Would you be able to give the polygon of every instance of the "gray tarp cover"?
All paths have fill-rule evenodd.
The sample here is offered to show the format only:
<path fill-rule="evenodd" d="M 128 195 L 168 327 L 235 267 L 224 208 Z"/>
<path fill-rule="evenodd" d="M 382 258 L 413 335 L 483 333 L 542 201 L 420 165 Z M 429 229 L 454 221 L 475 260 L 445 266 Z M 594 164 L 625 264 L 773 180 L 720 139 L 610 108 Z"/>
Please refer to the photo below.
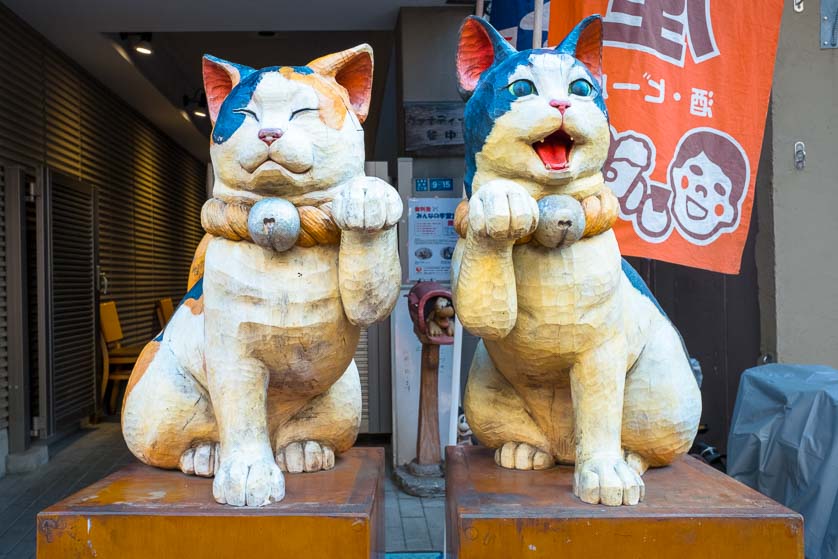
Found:
<path fill-rule="evenodd" d="M 742 375 L 735 406 L 728 446 L 727 470 L 729 475 L 803 515 L 805 530 L 805 554 L 808 559 L 838 559 L 838 371 L 825 366 L 773 364 L 749 369 Z"/>

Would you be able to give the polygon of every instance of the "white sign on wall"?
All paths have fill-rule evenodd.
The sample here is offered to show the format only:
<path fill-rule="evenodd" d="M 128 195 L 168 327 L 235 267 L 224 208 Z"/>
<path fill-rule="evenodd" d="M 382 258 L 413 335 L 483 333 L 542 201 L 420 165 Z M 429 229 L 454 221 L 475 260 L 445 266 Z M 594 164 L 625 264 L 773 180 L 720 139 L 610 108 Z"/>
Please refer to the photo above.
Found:
<path fill-rule="evenodd" d="M 461 199 L 455 198 L 410 198 L 408 202 L 408 281 L 439 281 L 446 282 L 450 281 L 451 260 L 458 237 L 454 227 L 454 212 Z"/>

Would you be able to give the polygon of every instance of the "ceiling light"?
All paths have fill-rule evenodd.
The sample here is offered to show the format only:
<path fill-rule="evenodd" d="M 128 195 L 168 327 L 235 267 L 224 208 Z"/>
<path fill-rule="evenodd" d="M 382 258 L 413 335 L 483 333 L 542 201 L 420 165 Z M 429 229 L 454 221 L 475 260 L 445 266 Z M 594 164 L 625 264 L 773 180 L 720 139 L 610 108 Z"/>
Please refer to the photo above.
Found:
<path fill-rule="evenodd" d="M 134 45 L 134 50 L 139 53 L 145 55 L 150 55 L 154 52 L 151 44 L 152 34 L 150 33 L 142 33 L 138 36 L 140 40 Z"/>
<path fill-rule="evenodd" d="M 185 110 L 190 112 L 194 117 L 205 118 L 208 116 L 208 108 L 206 96 L 199 90 L 190 95 L 183 95 L 183 106 Z"/>
<path fill-rule="evenodd" d="M 147 32 L 142 33 L 120 33 L 120 37 L 125 44 L 136 52 L 145 55 L 151 55 L 153 52 L 153 48 L 151 42 L 153 33 Z"/>

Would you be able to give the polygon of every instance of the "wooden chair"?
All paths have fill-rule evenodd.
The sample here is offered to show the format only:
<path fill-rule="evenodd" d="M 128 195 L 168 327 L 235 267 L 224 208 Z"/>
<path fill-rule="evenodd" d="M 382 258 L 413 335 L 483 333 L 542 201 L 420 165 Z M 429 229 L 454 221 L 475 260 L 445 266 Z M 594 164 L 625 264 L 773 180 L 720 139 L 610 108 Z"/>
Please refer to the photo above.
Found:
<path fill-rule="evenodd" d="M 171 298 L 162 298 L 155 304 L 157 316 L 161 330 L 163 329 L 171 318 L 174 312 L 173 302 Z"/>
<path fill-rule="evenodd" d="M 103 375 L 101 389 L 101 399 L 100 404 L 104 407 L 104 401 L 109 382 L 114 381 L 111 393 L 110 404 L 110 411 L 115 412 L 119 388 L 118 383 L 129 379 L 130 373 L 144 346 L 140 345 L 123 347 L 120 342 L 124 338 L 115 302 L 110 301 L 100 304 L 100 335 L 103 364 Z"/>

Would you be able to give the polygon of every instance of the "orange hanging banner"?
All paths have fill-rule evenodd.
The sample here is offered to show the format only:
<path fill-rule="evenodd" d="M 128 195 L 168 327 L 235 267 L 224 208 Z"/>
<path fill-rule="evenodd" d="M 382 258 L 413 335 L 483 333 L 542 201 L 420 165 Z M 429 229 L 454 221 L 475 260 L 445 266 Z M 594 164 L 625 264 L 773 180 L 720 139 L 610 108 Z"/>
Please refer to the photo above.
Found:
<path fill-rule="evenodd" d="M 598 13 L 604 15 L 604 87 L 613 135 L 608 161 L 603 170 L 605 179 L 620 201 L 620 219 L 615 228 L 623 254 L 661 260 L 726 273 L 738 273 L 750 223 L 756 177 L 769 100 L 783 4 L 782 0 L 766 0 L 758 3 L 709 0 L 568 0 L 560 10 L 557 1 L 550 11 L 549 44 L 557 44 L 583 16 Z"/>

